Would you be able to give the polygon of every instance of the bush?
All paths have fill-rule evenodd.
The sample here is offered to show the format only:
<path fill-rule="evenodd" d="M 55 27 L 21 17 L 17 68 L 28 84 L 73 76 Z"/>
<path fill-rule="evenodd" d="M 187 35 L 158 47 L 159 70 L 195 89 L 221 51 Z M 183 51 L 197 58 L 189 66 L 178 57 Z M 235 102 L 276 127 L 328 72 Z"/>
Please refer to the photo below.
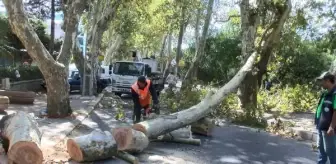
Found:
<path fill-rule="evenodd" d="M 293 87 L 286 86 L 288 87 L 283 88 L 275 87 L 270 91 L 260 90 L 258 94 L 258 108 L 266 112 L 271 110 L 274 109 L 282 114 L 294 112 L 313 112 L 317 104 L 319 91 L 318 93 L 311 85 L 297 85 Z"/>
<path fill-rule="evenodd" d="M 17 81 L 16 79 L 15 70 L 18 69 L 18 70 L 20 74 L 20 80 L 28 80 L 41 79 L 43 78 L 42 74 L 37 66 L 21 66 L 17 68 L 14 67 L 8 67 L 0 68 L 0 79 L 6 78 L 10 78 L 11 81 Z"/>
<path fill-rule="evenodd" d="M 198 104 L 205 96 L 208 90 L 206 89 L 208 88 L 200 87 L 202 88 L 192 87 L 195 88 L 190 91 L 183 91 L 175 93 L 171 92 L 166 92 L 161 94 L 160 97 L 160 102 L 165 105 L 169 112 L 175 112 L 180 111 L 180 110 L 189 108 L 194 105 Z"/>

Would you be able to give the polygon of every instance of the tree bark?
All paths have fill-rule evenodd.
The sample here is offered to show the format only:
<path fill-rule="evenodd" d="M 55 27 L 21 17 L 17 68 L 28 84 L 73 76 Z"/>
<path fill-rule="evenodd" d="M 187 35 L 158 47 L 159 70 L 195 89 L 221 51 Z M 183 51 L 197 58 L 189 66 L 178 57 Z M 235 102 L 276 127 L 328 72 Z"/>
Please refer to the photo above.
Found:
<path fill-rule="evenodd" d="M 164 71 L 164 63 L 162 59 L 163 59 L 164 53 L 165 48 L 167 39 L 167 35 L 164 35 L 161 48 L 160 53 L 160 57 L 162 61 L 160 64 L 161 66 L 160 65 L 161 69 L 162 74 Z"/>
<path fill-rule="evenodd" d="M 7 153 L 9 162 L 27 164 L 42 164 L 43 160 L 43 156 L 42 152 L 40 148 L 41 137 L 42 135 L 39 129 L 36 121 L 28 114 L 24 112 L 20 111 L 16 113 L 9 115 L 3 117 L 0 123 L 2 123 L 1 128 L 2 136 L 4 139 L 9 141 L 9 146 L 5 148 L 8 152 Z"/>
<path fill-rule="evenodd" d="M 198 48 L 197 48 L 195 57 L 194 57 L 190 67 L 189 68 L 186 74 L 184 79 L 182 88 L 183 88 L 191 82 L 192 74 L 194 74 L 197 68 L 196 66 L 204 53 L 205 45 L 209 27 L 211 18 L 213 8 L 214 0 L 209 0 L 208 6 L 207 9 L 207 13 L 203 30 L 200 42 L 199 43 Z"/>
<path fill-rule="evenodd" d="M 256 36 L 257 28 L 260 23 L 260 18 L 258 13 L 258 9 L 255 9 L 251 7 L 249 0 L 242 0 L 240 5 L 241 19 L 242 41 L 242 48 L 241 59 L 242 63 L 244 63 L 248 55 L 255 51 L 255 44 L 254 46 Z M 251 72 L 249 72 L 246 76 L 244 80 L 239 88 L 238 92 L 238 96 L 240 100 L 241 106 L 242 108 L 250 111 L 250 110 L 254 111 L 256 109 L 257 105 L 257 96 L 256 92 L 257 90 L 256 75 Z"/>
<path fill-rule="evenodd" d="M 68 71 L 66 70 L 64 65 L 57 62 L 52 57 L 39 39 L 34 30 L 29 23 L 23 8 L 22 0 L 2 0 L 6 8 L 9 19 L 10 25 L 13 31 L 18 37 L 23 44 L 32 59 L 37 62 L 37 65 L 41 71 L 46 81 L 48 91 L 47 96 L 48 94 L 47 107 L 48 115 L 54 117 L 63 117 L 71 113 L 68 90 L 69 86 L 67 80 Z"/>
<path fill-rule="evenodd" d="M 209 93 L 201 102 L 185 110 L 165 116 L 161 116 L 155 119 L 144 121 L 133 125 L 133 129 L 143 132 L 146 136 L 150 138 L 154 138 L 172 131 L 191 124 L 202 118 L 207 115 L 211 112 L 211 107 L 217 105 L 230 93 L 236 90 L 236 88 L 240 85 L 241 81 L 245 78 L 246 74 L 250 71 L 256 58 L 257 53 L 253 53 L 249 58 L 246 63 L 232 79 L 225 85 L 221 88 L 214 94 Z"/>
<path fill-rule="evenodd" d="M 91 55 L 87 55 L 89 56 L 90 68 L 88 74 L 90 78 L 89 79 L 89 90 L 88 95 L 93 95 L 97 94 L 97 83 L 96 78 L 99 77 L 99 66 L 98 57 L 100 53 L 100 50 L 103 33 L 106 31 L 110 22 L 115 16 L 121 3 L 121 1 L 116 1 L 112 4 L 108 3 L 107 5 L 111 5 L 113 7 L 109 8 L 108 8 L 104 11 L 101 7 L 105 8 L 107 6 L 104 6 L 104 1 L 97 1 L 97 2 L 94 12 L 91 24 L 91 30 L 88 37 L 88 44 L 90 49 Z"/>
<path fill-rule="evenodd" d="M 170 71 L 171 67 L 171 60 L 172 62 L 171 58 L 172 42 L 172 34 L 170 34 L 172 33 L 168 34 L 168 55 L 167 53 L 168 58 L 166 64 L 165 69 L 163 74 L 164 80 L 165 81 Z"/>
<path fill-rule="evenodd" d="M 265 31 L 263 36 L 264 36 L 261 40 L 260 47 L 259 45 L 260 51 L 260 59 L 257 64 L 258 72 L 258 76 L 257 74 L 258 80 L 257 78 L 259 88 L 262 84 L 262 80 L 263 76 L 267 73 L 267 67 L 273 51 L 277 47 L 279 42 L 280 42 L 280 35 L 285 23 L 288 18 L 292 8 L 291 0 L 287 0 L 282 13 L 278 13 L 276 16 L 277 19 L 270 25 L 271 30 L 267 29 Z M 272 32 L 267 32 L 270 31 Z"/>
<path fill-rule="evenodd" d="M 111 133 L 106 131 L 104 132 L 97 130 L 94 131 L 87 135 L 81 136 L 67 140 L 67 150 L 69 154 L 72 159 L 78 162 L 88 162 L 107 159 L 112 157 L 114 156 L 118 158 L 122 159 L 131 163 L 137 164 L 138 163 L 138 159 L 133 156 L 123 152 L 118 152 L 117 147 L 117 145 Z"/>
<path fill-rule="evenodd" d="M 54 58 L 53 54 L 54 50 L 54 42 L 55 38 L 54 40 L 55 34 L 55 0 L 51 0 L 51 24 L 50 39 L 49 52 Z"/>
<path fill-rule="evenodd" d="M 201 141 L 200 139 L 188 138 L 177 138 L 169 136 L 164 136 L 166 137 L 155 139 L 156 140 L 152 140 L 152 142 L 171 142 L 185 144 L 195 145 L 197 146 L 201 145 Z"/>
<path fill-rule="evenodd" d="M 76 44 L 77 30 L 78 25 L 80 16 L 81 16 L 87 6 L 89 1 L 87 0 L 77 1 L 73 1 L 67 0 L 69 1 L 64 1 L 64 4 L 62 4 L 64 16 L 64 26 L 63 24 L 65 34 L 61 48 L 60 52 L 57 58 L 57 61 L 64 64 L 64 65 L 67 70 L 70 61 L 73 48 Z"/>
<path fill-rule="evenodd" d="M 182 54 L 182 44 L 184 32 L 185 25 L 186 5 L 184 4 L 182 5 L 181 16 L 179 31 L 179 34 L 177 46 L 176 55 L 176 60 L 175 75 L 178 75 L 179 68 L 179 64 Z"/>

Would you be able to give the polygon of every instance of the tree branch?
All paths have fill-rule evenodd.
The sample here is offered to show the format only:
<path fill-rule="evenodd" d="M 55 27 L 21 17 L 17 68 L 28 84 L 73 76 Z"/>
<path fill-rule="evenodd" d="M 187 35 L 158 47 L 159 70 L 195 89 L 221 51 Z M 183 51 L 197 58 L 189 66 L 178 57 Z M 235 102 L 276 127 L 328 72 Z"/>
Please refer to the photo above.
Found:
<path fill-rule="evenodd" d="M 67 66 L 69 63 L 70 58 L 72 53 L 71 51 L 73 46 L 75 45 L 76 33 L 80 17 L 84 11 L 86 6 L 87 6 L 88 0 L 82 0 L 80 1 L 74 0 L 70 1 L 66 1 L 66 7 L 63 7 L 64 16 L 64 20 L 65 34 L 62 46 L 58 58 L 57 56 L 57 60 Z"/>

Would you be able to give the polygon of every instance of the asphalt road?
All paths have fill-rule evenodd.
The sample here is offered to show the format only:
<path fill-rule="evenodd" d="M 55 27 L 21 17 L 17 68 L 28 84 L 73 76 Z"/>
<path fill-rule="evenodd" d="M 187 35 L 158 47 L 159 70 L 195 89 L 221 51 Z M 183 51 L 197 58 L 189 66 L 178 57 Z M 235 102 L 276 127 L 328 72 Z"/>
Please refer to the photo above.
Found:
<path fill-rule="evenodd" d="M 312 151 L 311 143 L 307 143 L 272 135 L 265 132 L 259 132 L 250 128 L 233 125 L 226 125 L 223 127 L 216 127 L 213 132 L 213 136 L 211 137 L 194 136 L 195 138 L 199 138 L 203 141 L 201 146 L 195 146 L 182 144 L 168 143 L 150 143 L 149 147 L 143 152 L 140 154 L 136 155 L 139 159 L 141 164 L 316 164 L 316 153 Z M 90 119 L 99 124 L 100 129 L 105 130 L 111 129 L 114 122 L 111 121 L 115 114 L 114 112 L 107 109 L 94 111 L 99 115 L 91 115 Z M 94 164 L 126 164 L 126 162 L 116 159 L 100 161 Z M 132 113 L 131 110 L 127 110 L 126 116 L 130 117 Z M 103 121 L 99 121 L 103 115 L 105 119 Z M 123 99 L 129 104 L 128 100 L 125 98 Z"/>
<path fill-rule="evenodd" d="M 150 147 L 144 152 L 136 156 L 140 158 L 140 163 L 171 164 L 190 164 L 194 163 L 201 164 L 315 164 L 316 153 L 311 150 L 311 146 L 307 143 L 297 141 L 289 139 L 285 139 L 277 136 L 273 136 L 264 132 L 257 132 L 247 128 L 229 125 L 231 126 L 219 127 L 214 130 L 213 137 L 201 137 L 202 141 L 202 146 L 195 146 L 170 143 L 151 143 Z M 103 161 L 96 163 L 103 164 L 118 163 L 122 164 L 126 162 L 118 160 L 111 160 L 107 161 Z"/>

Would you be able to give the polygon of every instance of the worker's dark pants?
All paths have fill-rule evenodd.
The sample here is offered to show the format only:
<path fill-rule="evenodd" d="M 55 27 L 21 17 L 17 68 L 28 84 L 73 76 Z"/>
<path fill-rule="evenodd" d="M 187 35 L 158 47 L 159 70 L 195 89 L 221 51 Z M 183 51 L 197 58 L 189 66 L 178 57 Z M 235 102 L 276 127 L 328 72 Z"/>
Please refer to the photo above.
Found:
<path fill-rule="evenodd" d="M 133 117 L 133 122 L 134 124 L 137 123 L 141 121 L 141 111 L 142 109 L 147 110 L 145 109 L 149 108 L 149 105 L 147 105 L 143 107 L 138 109 L 134 108 Z"/>

